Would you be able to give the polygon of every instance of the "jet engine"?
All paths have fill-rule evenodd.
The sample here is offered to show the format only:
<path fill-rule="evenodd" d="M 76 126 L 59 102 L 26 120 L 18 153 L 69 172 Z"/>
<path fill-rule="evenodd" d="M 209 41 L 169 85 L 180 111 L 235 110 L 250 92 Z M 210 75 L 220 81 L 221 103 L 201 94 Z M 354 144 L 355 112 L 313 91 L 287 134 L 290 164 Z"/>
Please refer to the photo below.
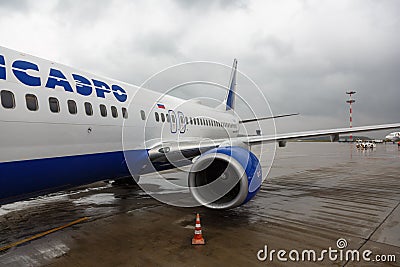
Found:
<path fill-rule="evenodd" d="M 192 166 L 189 175 L 189 187 L 192 195 L 200 204 L 213 209 L 227 209 L 236 207 L 247 202 L 257 194 L 262 182 L 262 176 L 261 167 L 258 158 L 250 151 L 244 148 L 237 146 L 219 147 L 206 152 L 199 157 Z"/>

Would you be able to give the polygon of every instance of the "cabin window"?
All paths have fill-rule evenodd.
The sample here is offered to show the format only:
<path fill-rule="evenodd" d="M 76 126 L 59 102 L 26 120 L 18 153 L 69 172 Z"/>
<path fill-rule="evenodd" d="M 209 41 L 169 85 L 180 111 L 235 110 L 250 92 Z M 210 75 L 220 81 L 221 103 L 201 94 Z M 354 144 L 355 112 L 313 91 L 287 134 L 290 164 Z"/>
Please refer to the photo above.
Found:
<path fill-rule="evenodd" d="M 160 113 L 161 117 L 161 121 L 164 122 L 165 122 L 165 114 L 164 113 Z"/>
<path fill-rule="evenodd" d="M 166 114 L 166 119 L 169 124 L 170 120 L 169 114 Z"/>
<path fill-rule="evenodd" d="M 15 108 L 15 100 L 14 95 L 11 91 L 3 90 L 2 90 L 0 94 L 1 96 L 1 102 L 3 107 L 7 109 L 10 109 Z"/>
<path fill-rule="evenodd" d="M 85 111 L 86 115 L 91 116 L 93 115 L 93 111 L 91 103 L 87 102 L 84 103 Z"/>
<path fill-rule="evenodd" d="M 26 104 L 27 107 L 29 109 L 27 110 L 34 111 L 38 110 L 38 101 L 36 96 L 32 94 L 26 94 L 25 96 Z"/>
<path fill-rule="evenodd" d="M 75 101 L 73 100 L 69 100 L 67 101 L 68 109 L 70 114 L 77 114 L 77 106 Z"/>
<path fill-rule="evenodd" d="M 50 97 L 49 100 L 49 105 L 50 111 L 54 113 L 58 113 L 60 112 L 60 108 L 58 99 L 54 97 Z"/>
<path fill-rule="evenodd" d="M 117 118 L 118 116 L 117 108 L 115 106 L 111 106 L 111 113 L 113 118 Z"/>
<path fill-rule="evenodd" d="M 144 110 L 142 110 L 140 111 L 141 119 L 144 120 L 146 119 L 146 116 Z"/>
<path fill-rule="evenodd" d="M 100 104 L 99 108 L 100 106 L 100 113 L 102 117 L 106 117 L 107 115 L 107 109 L 105 105 L 104 104 Z"/>
<path fill-rule="evenodd" d="M 159 116 L 158 112 L 155 112 L 155 119 L 158 123 L 159 121 Z"/>
<path fill-rule="evenodd" d="M 124 119 L 127 119 L 128 117 L 128 112 L 126 108 L 124 107 L 122 107 L 122 114 Z"/>

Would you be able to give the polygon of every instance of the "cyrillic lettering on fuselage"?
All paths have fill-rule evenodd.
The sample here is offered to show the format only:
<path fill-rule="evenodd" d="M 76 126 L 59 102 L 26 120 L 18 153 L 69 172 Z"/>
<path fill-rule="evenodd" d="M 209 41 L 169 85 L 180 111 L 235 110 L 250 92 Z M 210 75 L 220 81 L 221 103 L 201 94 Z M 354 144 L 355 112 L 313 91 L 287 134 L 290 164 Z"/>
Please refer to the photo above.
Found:
<path fill-rule="evenodd" d="M 95 90 L 96 96 L 100 98 L 107 98 L 107 95 L 113 95 L 115 99 L 121 102 L 127 101 L 127 93 L 121 86 L 114 84 L 110 85 L 103 81 L 96 79 L 90 79 L 80 74 L 72 73 L 71 75 L 75 84 L 72 86 L 65 74 L 61 69 L 50 68 L 47 77 L 45 85 L 41 78 L 40 67 L 38 64 L 25 60 L 17 59 L 10 63 L 12 72 L 18 82 L 30 87 L 39 87 L 43 86 L 50 89 L 62 88 L 65 92 L 76 93 L 83 96 L 87 96 L 92 95 Z M 0 80 L 7 80 L 7 60 L 4 55 L 0 55 Z"/>

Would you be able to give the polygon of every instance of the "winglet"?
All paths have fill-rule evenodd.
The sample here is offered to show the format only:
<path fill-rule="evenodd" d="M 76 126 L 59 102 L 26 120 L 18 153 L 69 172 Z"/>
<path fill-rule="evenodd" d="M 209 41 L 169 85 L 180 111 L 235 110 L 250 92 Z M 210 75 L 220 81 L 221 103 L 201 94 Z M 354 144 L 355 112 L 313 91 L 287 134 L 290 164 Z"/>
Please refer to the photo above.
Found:
<path fill-rule="evenodd" d="M 233 110 L 235 105 L 235 99 L 236 83 L 237 65 L 237 59 L 234 59 L 232 69 L 231 77 L 230 81 L 228 94 L 226 98 L 226 110 Z"/>

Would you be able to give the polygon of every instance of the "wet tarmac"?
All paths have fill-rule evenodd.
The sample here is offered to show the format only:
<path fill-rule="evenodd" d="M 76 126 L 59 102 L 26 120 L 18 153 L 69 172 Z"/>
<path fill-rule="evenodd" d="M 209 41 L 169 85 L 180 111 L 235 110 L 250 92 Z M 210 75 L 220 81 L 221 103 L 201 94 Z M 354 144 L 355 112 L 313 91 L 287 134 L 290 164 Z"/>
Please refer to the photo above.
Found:
<path fill-rule="evenodd" d="M 289 143 L 287 147 L 278 149 L 271 172 L 257 196 L 247 204 L 235 209 L 224 211 L 215 211 L 203 208 L 182 208 L 166 205 L 145 194 L 138 186 L 113 186 L 107 183 L 98 183 L 68 191 L 27 201 L 0 206 L 0 247 L 68 223 L 77 219 L 87 216 L 89 220 L 10 249 L 0 253 L 0 266 L 213 266 L 217 265 L 242 266 L 352 266 L 400 266 L 400 152 L 397 145 L 387 144 L 378 145 L 374 151 L 360 151 L 348 144 L 332 143 Z M 142 176 L 140 183 L 150 185 L 156 195 L 161 194 L 174 200 L 178 194 L 183 204 L 190 198 L 189 192 L 182 190 L 175 192 L 154 175 Z M 330 259 L 326 253 L 318 262 L 320 252 L 330 247 L 344 253 L 348 250 L 372 251 L 371 261 L 361 260 Z M 190 242 L 194 232 L 195 212 L 200 212 L 203 232 L 206 242 L 205 246 L 193 247 Z M 313 250 L 317 252 L 316 260 L 297 260 L 294 252 L 288 256 L 289 252 L 295 251 Z M 286 250 L 286 254 L 279 259 L 276 253 L 262 262 L 256 255 L 263 257 L 265 245 L 270 250 Z M 185 174 L 180 172 L 165 172 L 166 179 L 184 184 Z M 346 240 L 347 246 L 339 250 L 336 242 L 341 238 Z M 391 262 L 377 262 L 376 255 L 385 258 Z"/>

